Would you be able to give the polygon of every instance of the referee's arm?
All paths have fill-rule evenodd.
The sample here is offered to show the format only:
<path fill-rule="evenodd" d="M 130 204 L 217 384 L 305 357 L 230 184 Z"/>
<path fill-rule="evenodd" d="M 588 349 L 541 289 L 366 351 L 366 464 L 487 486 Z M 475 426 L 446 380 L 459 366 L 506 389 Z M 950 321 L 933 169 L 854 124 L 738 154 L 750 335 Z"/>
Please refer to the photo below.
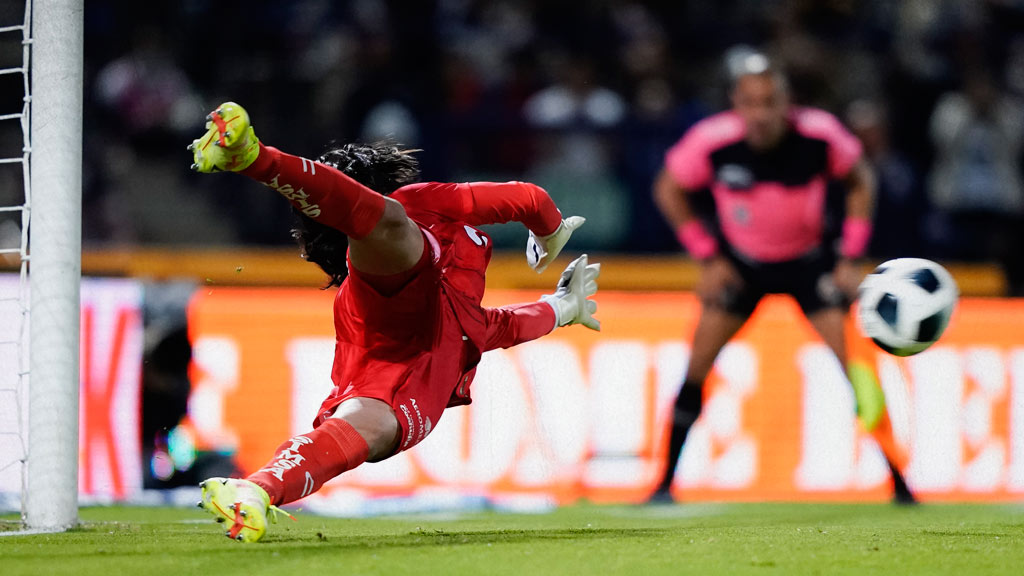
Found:
<path fill-rule="evenodd" d="M 674 231 L 687 223 L 693 221 L 696 217 L 689 203 L 686 190 L 677 183 L 675 179 L 666 169 L 662 169 L 656 178 L 653 189 L 653 196 L 656 204 L 662 214 Z"/>
<path fill-rule="evenodd" d="M 874 172 L 870 164 L 862 157 L 851 170 L 844 180 L 847 188 L 846 205 L 846 218 L 862 219 L 871 222 L 873 218 L 876 190 L 876 180 Z"/>
<path fill-rule="evenodd" d="M 861 158 L 844 179 L 847 188 L 846 213 L 840 243 L 839 257 L 834 272 L 834 279 L 837 286 L 850 300 L 856 298 L 857 288 L 864 275 L 852 261 L 865 257 L 870 237 L 875 203 L 876 181 L 873 169 L 865 159 Z"/>
<path fill-rule="evenodd" d="M 667 169 L 663 169 L 656 178 L 653 188 L 653 195 L 655 202 L 663 216 L 676 233 L 677 238 L 693 258 L 705 262 L 715 257 L 718 253 L 718 243 L 694 212 L 690 204 L 688 192 Z"/>

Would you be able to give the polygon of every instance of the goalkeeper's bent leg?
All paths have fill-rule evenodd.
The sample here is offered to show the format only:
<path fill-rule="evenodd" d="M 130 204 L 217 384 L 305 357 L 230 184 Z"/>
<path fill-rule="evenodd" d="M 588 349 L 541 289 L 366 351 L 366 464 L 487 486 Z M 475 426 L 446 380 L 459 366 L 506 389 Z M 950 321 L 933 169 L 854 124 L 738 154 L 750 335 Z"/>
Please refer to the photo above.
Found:
<path fill-rule="evenodd" d="M 318 223 L 342 232 L 349 237 L 349 260 L 355 269 L 368 274 L 383 275 L 398 274 L 413 268 L 420 259 L 425 243 L 422 233 L 419 228 L 407 215 L 404 208 L 399 202 L 388 199 L 333 167 L 289 154 L 261 144 L 259 157 L 242 173 L 277 191 L 288 200 L 297 211 Z"/>
<path fill-rule="evenodd" d="M 357 240 L 369 235 L 384 214 L 385 197 L 357 182 L 337 169 L 260 144 L 259 154 L 249 167 L 239 172 L 275 190 L 287 199 L 297 211 L 324 225 L 334 228 Z"/>

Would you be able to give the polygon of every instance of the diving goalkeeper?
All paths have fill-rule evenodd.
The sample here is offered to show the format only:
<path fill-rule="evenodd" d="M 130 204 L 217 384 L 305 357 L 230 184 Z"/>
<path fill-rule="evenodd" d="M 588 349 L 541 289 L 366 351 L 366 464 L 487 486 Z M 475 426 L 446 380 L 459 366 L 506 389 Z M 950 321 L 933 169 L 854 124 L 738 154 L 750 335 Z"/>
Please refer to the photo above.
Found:
<path fill-rule="evenodd" d="M 584 254 L 566 267 L 554 293 L 535 302 L 488 309 L 481 305 L 492 248 L 490 238 L 475 226 L 516 221 L 528 228 L 527 262 L 538 273 L 546 270 L 584 219 L 576 216 L 565 219 L 543 188 L 527 183 L 417 183 L 419 172 L 414 155 L 391 144 L 348 144 L 331 149 L 314 161 L 264 146 L 256 137 L 244 108 L 228 101 L 209 114 L 206 135 L 192 143 L 193 169 L 204 173 L 230 171 L 246 175 L 285 196 L 299 216 L 295 235 L 306 259 L 319 265 L 338 289 L 334 304 L 336 343 L 331 388 L 313 420 L 313 430 L 285 441 L 266 465 L 246 478 L 212 478 L 203 482 L 200 506 L 226 524 L 228 537 L 244 542 L 255 542 L 264 536 L 268 517 L 280 505 L 309 496 L 329 480 L 368 461 L 382 461 L 421 442 L 437 424 L 445 408 L 469 404 L 475 369 L 484 352 L 537 339 L 559 327 L 577 324 L 599 331 L 594 300 L 600 264 L 589 264 Z"/>

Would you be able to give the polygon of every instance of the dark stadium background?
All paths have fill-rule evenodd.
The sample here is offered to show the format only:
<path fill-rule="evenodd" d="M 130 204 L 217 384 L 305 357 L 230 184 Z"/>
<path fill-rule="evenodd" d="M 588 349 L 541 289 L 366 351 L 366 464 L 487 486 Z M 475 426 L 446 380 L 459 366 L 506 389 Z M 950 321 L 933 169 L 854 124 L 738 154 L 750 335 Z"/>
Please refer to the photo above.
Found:
<path fill-rule="evenodd" d="M 1024 131 L 1018 113 L 1002 119 L 1000 110 L 1024 94 L 1024 5 L 1009 0 L 955 1 L 758 0 L 650 2 L 624 1 L 452 0 L 409 2 L 362 0 L 126 2 L 91 0 L 86 5 L 86 170 L 84 231 L 87 247 L 127 243 L 213 245 L 288 243 L 288 213 L 284 201 L 237 179 L 191 176 L 184 145 L 198 133 L 204 110 L 227 98 L 248 106 L 262 139 L 287 150 L 314 156 L 331 140 L 366 140 L 391 135 L 419 149 L 426 180 L 527 178 L 546 186 L 567 209 L 585 205 L 592 223 L 580 235 L 578 249 L 655 252 L 677 250 L 675 240 L 652 206 L 649 189 L 663 152 L 694 121 L 727 105 L 722 55 L 737 45 L 751 45 L 779 58 L 791 76 L 797 101 L 832 110 L 863 138 L 880 175 L 880 203 L 871 255 L 880 258 L 910 254 L 946 260 L 994 261 L 1007 270 L 1013 293 L 1021 293 L 1020 233 L 1024 190 L 1012 189 L 1013 200 L 993 200 L 984 189 L 959 189 L 957 197 L 936 206 L 929 180 L 940 155 L 929 128 L 939 102 L 960 94 L 1007 130 Z M 561 88 L 598 101 L 591 115 L 559 110 Z M 981 171 L 1007 159 L 985 158 L 992 150 L 981 144 L 970 151 Z M 242 56 L 227 63 L 220 61 L 224 49 Z M 1020 172 L 1020 146 L 1012 168 Z"/>

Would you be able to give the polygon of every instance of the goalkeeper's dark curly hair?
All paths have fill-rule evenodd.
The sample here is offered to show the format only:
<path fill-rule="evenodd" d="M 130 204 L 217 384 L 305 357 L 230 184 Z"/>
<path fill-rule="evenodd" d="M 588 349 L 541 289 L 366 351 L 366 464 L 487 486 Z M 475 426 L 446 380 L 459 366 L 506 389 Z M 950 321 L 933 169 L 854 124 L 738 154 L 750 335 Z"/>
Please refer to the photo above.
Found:
<path fill-rule="evenodd" d="M 413 154 L 419 150 L 404 149 L 394 142 L 385 141 L 369 144 L 350 143 L 339 146 L 332 145 L 316 160 L 321 163 L 336 168 L 358 182 L 379 193 L 387 195 L 404 186 L 418 182 L 420 175 L 418 162 Z M 324 289 L 340 285 L 348 274 L 346 258 L 348 244 L 347 237 L 343 232 L 322 224 L 294 210 L 296 217 L 292 230 L 292 236 L 302 249 L 305 259 L 318 265 L 331 278 Z"/>

